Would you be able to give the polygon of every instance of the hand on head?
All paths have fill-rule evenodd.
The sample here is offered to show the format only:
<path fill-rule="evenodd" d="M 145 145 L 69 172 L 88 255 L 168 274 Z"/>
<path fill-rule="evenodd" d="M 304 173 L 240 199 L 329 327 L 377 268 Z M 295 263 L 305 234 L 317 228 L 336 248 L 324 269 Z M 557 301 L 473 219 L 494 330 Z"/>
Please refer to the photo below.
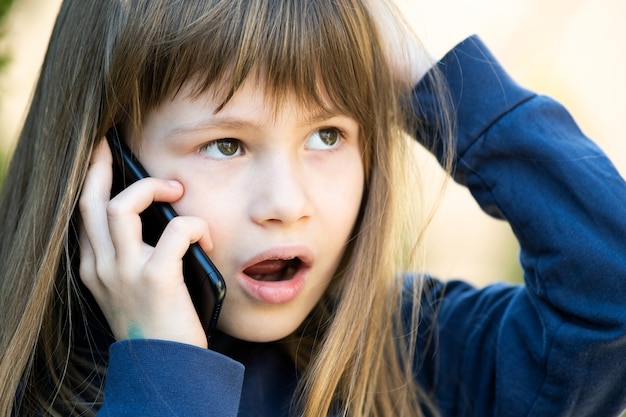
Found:
<path fill-rule="evenodd" d="M 386 57 L 397 80 L 412 85 L 419 81 L 427 71 L 431 68 L 433 61 L 429 56 L 409 22 L 399 6 L 400 0 L 390 1 L 366 0 L 366 4 L 376 25 L 383 44 Z"/>
<path fill-rule="evenodd" d="M 458 10 L 458 5 L 454 4 L 442 5 L 439 0 L 436 4 L 415 0 L 364 0 L 374 19 L 385 47 L 386 57 L 390 63 L 395 76 L 401 82 L 408 82 L 412 85 L 416 84 L 426 73 L 442 56 L 459 42 L 473 33 L 471 29 L 472 21 L 460 26 L 453 15 L 461 15 L 462 11 Z"/>

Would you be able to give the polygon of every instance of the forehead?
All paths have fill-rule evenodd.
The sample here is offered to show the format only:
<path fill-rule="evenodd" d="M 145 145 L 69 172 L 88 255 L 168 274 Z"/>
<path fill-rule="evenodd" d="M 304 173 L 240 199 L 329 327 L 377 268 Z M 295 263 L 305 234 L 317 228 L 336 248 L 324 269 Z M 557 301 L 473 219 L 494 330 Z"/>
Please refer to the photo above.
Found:
<path fill-rule="evenodd" d="M 277 90 L 270 88 L 263 77 L 249 76 L 234 92 L 230 93 L 221 88 L 222 83 L 215 83 L 207 88 L 199 88 L 197 83 L 193 80 L 185 83 L 173 96 L 165 100 L 153 110 L 158 111 L 165 109 L 179 108 L 181 113 L 194 109 L 216 116 L 225 116 L 237 113 L 243 116 L 265 116 L 269 118 L 275 118 L 282 114 L 286 114 L 293 117 L 313 120 L 327 118 L 342 114 L 348 115 L 346 111 L 340 111 L 325 92 L 325 88 L 320 85 L 316 97 L 308 97 L 298 93 L 292 89 Z"/>
<path fill-rule="evenodd" d="M 261 79 L 248 78 L 232 96 L 225 100 L 218 90 L 211 87 L 199 92 L 193 83 L 187 83 L 173 96 L 145 114 L 144 127 L 153 128 L 158 125 L 175 135 L 204 130 L 219 129 L 259 129 L 282 124 L 288 124 L 294 127 L 304 127 L 316 124 L 338 116 L 351 117 L 343 113 L 325 99 L 322 106 L 313 100 L 304 100 L 291 90 L 279 95 L 269 90 Z"/>

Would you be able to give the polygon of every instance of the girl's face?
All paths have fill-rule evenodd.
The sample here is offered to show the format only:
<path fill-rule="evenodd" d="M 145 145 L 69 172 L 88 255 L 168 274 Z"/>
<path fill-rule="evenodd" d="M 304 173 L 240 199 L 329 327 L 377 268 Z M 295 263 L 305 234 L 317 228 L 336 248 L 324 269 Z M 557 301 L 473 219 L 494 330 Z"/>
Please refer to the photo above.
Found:
<path fill-rule="evenodd" d="M 319 112 L 317 107 L 301 110 L 295 97 L 287 97 L 276 112 L 273 100 L 266 96 L 262 85 L 248 80 L 220 112 L 215 112 L 219 104 L 209 92 L 192 99 L 187 89 L 149 113 L 145 119 L 138 157 L 152 176 L 181 181 L 185 191 L 183 197 L 173 205 L 179 214 L 200 217 L 208 223 L 213 247 L 205 249 L 224 277 L 227 285 L 227 293 L 218 325 L 221 330 L 235 337 L 252 341 L 271 341 L 287 336 L 299 326 L 326 290 L 341 258 L 358 214 L 364 186 L 363 168 L 358 123 L 345 115 Z"/>

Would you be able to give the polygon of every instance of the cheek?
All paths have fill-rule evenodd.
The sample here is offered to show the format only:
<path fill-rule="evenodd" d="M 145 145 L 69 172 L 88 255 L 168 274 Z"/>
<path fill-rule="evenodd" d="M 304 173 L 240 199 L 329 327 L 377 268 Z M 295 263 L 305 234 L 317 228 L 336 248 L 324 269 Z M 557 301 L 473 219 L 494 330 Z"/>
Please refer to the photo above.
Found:
<path fill-rule="evenodd" d="M 216 182 L 205 180 L 200 176 L 195 176 L 191 178 L 183 176 L 175 176 L 174 178 L 181 182 L 185 190 L 182 198 L 172 205 L 179 215 L 195 216 L 201 218 L 208 223 L 210 232 L 214 245 L 218 242 L 222 241 L 224 236 L 230 236 L 228 228 L 240 223 L 242 214 L 240 211 L 242 206 L 241 201 L 241 193 L 236 191 L 238 187 L 216 187 Z"/>
<path fill-rule="evenodd" d="M 223 225 L 236 216 L 236 211 L 240 204 L 237 204 L 237 197 L 234 193 L 212 188 L 209 186 L 204 186 L 197 180 L 192 183 L 182 183 L 185 188 L 185 192 L 183 196 L 180 200 L 173 204 L 176 211 L 181 215 L 196 216 L 204 219 L 212 229 Z"/>
<path fill-rule="evenodd" d="M 229 213 L 228 207 L 236 207 L 235 200 L 238 195 L 237 191 L 238 185 L 232 180 L 233 176 L 220 173 L 220 169 L 209 169 L 203 166 L 203 162 L 194 155 L 176 160 L 170 165 L 163 163 L 161 168 L 164 172 L 163 178 L 173 179 L 178 181 L 183 185 L 184 191 L 182 198 L 173 204 L 174 208 L 180 215 L 195 216 L 205 219 L 211 225 L 214 220 L 219 221 L 222 216 Z"/>
<path fill-rule="evenodd" d="M 325 220 L 326 224 L 335 224 L 338 231 L 351 231 L 354 224 L 359 213 L 363 192 L 363 188 L 362 183 L 348 182 L 339 185 L 332 191 L 327 187 L 323 193 L 321 198 L 324 208 L 319 211 L 324 212 Z"/>
<path fill-rule="evenodd" d="M 322 203 L 330 214 L 343 223 L 348 223 L 353 224 L 357 216 L 360 209 L 363 196 L 364 184 L 364 177 L 363 166 L 359 156 L 356 154 L 349 158 L 344 159 L 336 168 L 332 176 L 327 177 L 320 186 L 319 192 L 321 196 Z"/>
<path fill-rule="evenodd" d="M 236 268 L 234 261 L 237 257 L 237 253 L 241 240 L 242 233 L 241 226 L 244 214 L 241 210 L 241 204 L 237 204 L 237 196 L 232 193 L 221 190 L 215 190 L 207 186 L 203 187 L 197 183 L 185 188 L 186 192 L 182 199 L 175 203 L 174 208 L 178 213 L 201 218 L 208 224 L 210 240 L 213 248 L 203 248 L 221 273 L 226 281 L 227 288 L 232 288 L 232 281 Z"/>
<path fill-rule="evenodd" d="M 326 178 L 318 184 L 316 191 L 316 202 L 318 216 L 316 230 L 326 249 L 325 256 L 328 256 L 328 274 L 333 275 L 340 261 L 348 241 L 354 233 L 354 227 L 361 208 L 364 188 L 364 176 L 360 158 L 343 159 L 343 164 L 332 172 L 332 176 Z"/>

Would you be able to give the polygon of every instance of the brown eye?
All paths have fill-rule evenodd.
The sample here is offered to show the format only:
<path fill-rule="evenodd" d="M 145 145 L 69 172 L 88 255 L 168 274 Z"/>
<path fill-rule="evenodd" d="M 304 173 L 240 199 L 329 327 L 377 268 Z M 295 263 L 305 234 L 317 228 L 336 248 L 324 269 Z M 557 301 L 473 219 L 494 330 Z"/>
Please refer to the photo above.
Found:
<path fill-rule="evenodd" d="M 223 159 L 239 155 L 243 152 L 239 139 L 226 138 L 228 139 L 221 139 L 212 141 L 203 146 L 201 150 L 203 153 L 212 158 L 219 159 Z"/>
<path fill-rule="evenodd" d="M 309 149 L 320 150 L 326 150 L 335 148 L 339 143 L 341 136 L 340 131 L 335 128 L 324 128 L 318 130 L 311 134 L 307 140 L 307 146 Z"/>
<path fill-rule="evenodd" d="M 319 134 L 320 138 L 326 145 L 331 146 L 335 145 L 338 139 L 338 132 L 334 129 L 327 129 L 323 130 L 320 130 Z"/>
<path fill-rule="evenodd" d="M 239 148 L 239 144 L 237 140 L 231 139 L 225 139 L 217 141 L 217 147 L 218 151 L 227 156 L 231 156 L 237 153 Z"/>

